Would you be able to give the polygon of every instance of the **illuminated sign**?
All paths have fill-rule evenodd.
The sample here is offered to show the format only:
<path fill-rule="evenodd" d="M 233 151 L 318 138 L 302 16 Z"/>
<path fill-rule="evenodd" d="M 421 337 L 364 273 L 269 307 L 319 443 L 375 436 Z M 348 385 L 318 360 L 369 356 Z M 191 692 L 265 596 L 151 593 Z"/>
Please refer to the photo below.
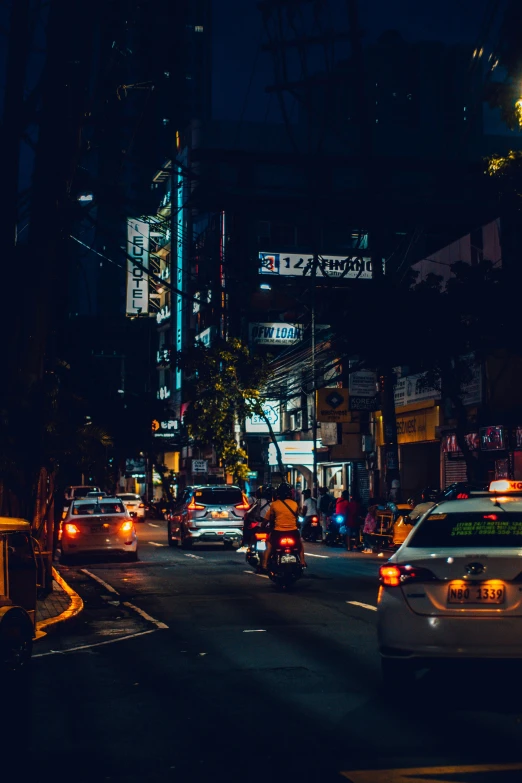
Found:
<path fill-rule="evenodd" d="M 179 431 L 179 420 L 175 419 L 169 419 L 167 420 L 153 420 L 152 427 L 153 434 L 155 438 L 171 438 Z"/>
<path fill-rule="evenodd" d="M 159 325 L 171 317 L 171 311 L 169 306 L 165 304 L 156 314 L 156 320 Z"/>
<path fill-rule="evenodd" d="M 127 253 L 128 257 L 127 268 L 127 292 L 126 315 L 144 315 L 148 314 L 149 283 L 148 279 L 150 230 L 148 222 L 136 219 L 127 219 Z"/>
<path fill-rule="evenodd" d="M 340 423 L 348 421 L 349 415 L 349 395 L 347 390 L 334 388 L 322 388 L 317 391 L 317 422 Z"/>
<path fill-rule="evenodd" d="M 263 412 L 270 423 L 274 433 L 281 433 L 281 414 L 280 403 L 277 401 L 264 401 L 262 405 Z M 252 416 L 246 419 L 245 426 L 246 432 L 252 434 L 269 434 L 270 431 L 265 417 L 257 414 L 252 414 Z"/>
<path fill-rule="evenodd" d="M 162 400 L 170 398 L 171 394 L 171 391 L 166 385 L 161 387 L 160 388 L 157 393 L 157 398 Z"/>
<path fill-rule="evenodd" d="M 313 466 L 313 441 L 293 441 L 285 440 L 277 442 L 281 452 L 282 460 L 285 465 L 300 465 L 309 467 Z M 270 466 L 278 466 L 275 444 L 270 443 L 268 453 L 268 461 Z M 322 441 L 316 440 L 317 451 L 322 448 Z"/>
<path fill-rule="evenodd" d="M 196 341 L 201 341 L 206 347 L 210 346 L 216 334 L 217 330 L 215 326 L 211 326 L 204 330 L 195 337 Z"/>
<path fill-rule="evenodd" d="M 353 279 L 372 279 L 372 258 L 355 255 L 345 257 L 341 256 L 323 256 L 319 255 L 316 271 L 316 276 L 321 277 Z M 311 276 L 313 269 L 313 256 L 307 255 L 279 253 L 259 252 L 260 273 L 266 275 L 289 276 L 294 277 Z"/>
<path fill-rule="evenodd" d="M 286 323 L 251 323 L 249 326 L 249 339 L 252 345 L 291 345 L 303 339 L 303 330 L 301 325 Z"/>

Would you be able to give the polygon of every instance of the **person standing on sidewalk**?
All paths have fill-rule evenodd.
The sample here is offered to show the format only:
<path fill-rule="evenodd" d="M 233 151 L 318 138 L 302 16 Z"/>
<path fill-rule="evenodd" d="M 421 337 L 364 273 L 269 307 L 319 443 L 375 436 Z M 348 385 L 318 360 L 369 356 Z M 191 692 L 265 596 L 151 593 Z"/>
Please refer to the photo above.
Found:
<path fill-rule="evenodd" d="M 350 495 L 348 491 L 344 490 L 340 498 L 337 499 L 335 511 L 336 515 L 341 515 L 344 519 L 343 525 L 346 543 L 346 547 L 348 551 L 352 551 L 353 547 L 353 538 L 357 537 L 359 526 L 358 516 L 359 506 Z"/>
<path fill-rule="evenodd" d="M 375 532 L 377 524 L 376 511 L 377 513 L 377 506 L 373 505 L 368 508 L 368 512 L 365 519 L 363 530 L 363 534 L 364 546 L 363 553 L 373 553 L 373 549 L 371 535 Z"/>
<path fill-rule="evenodd" d="M 330 518 L 335 508 L 335 499 L 333 495 L 329 493 L 327 487 L 321 487 L 319 490 L 319 507 L 320 517 L 323 534 L 323 539 L 325 538 Z"/>

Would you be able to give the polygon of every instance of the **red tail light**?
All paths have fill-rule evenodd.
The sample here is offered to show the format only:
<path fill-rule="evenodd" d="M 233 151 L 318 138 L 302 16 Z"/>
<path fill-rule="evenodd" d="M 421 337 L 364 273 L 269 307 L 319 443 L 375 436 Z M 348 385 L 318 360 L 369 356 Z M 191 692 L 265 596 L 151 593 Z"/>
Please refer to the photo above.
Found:
<path fill-rule="evenodd" d="M 235 508 L 239 510 L 246 510 L 250 508 L 250 504 L 245 494 L 243 492 L 242 497 L 242 502 L 239 504 L 235 505 Z"/>
<path fill-rule="evenodd" d="M 72 536 L 74 536 L 80 533 L 79 529 L 75 524 L 71 523 L 66 523 L 64 526 L 64 531 L 67 535 Z"/>
<path fill-rule="evenodd" d="M 195 499 L 194 495 L 188 505 L 188 509 L 193 510 L 204 510 L 206 506 L 198 504 L 197 504 L 195 500 Z"/>
<path fill-rule="evenodd" d="M 295 539 L 290 537 L 284 537 L 280 539 L 280 545 L 283 546 L 294 546 L 295 544 Z"/>
<path fill-rule="evenodd" d="M 437 581 L 437 578 L 429 569 L 417 567 L 410 565 L 385 565 L 380 567 L 379 575 L 381 584 L 394 587 L 413 582 Z"/>
<path fill-rule="evenodd" d="M 317 516 L 313 516 L 312 518 L 312 522 L 317 523 L 319 520 Z"/>
<path fill-rule="evenodd" d="M 268 538 L 268 534 L 266 533 L 255 533 L 255 538 L 258 540 L 265 540 Z"/>
<path fill-rule="evenodd" d="M 469 494 L 465 493 L 458 493 L 457 495 L 457 499 L 469 499 Z"/>

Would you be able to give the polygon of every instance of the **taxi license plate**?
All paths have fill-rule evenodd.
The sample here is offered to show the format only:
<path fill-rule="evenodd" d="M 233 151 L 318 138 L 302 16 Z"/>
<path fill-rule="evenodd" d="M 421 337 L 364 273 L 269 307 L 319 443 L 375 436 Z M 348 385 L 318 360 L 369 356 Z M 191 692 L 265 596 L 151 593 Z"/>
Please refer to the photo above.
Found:
<path fill-rule="evenodd" d="M 214 511 L 212 512 L 211 513 L 211 517 L 214 519 L 224 519 L 228 518 L 228 514 L 226 511 L 218 512 Z"/>
<path fill-rule="evenodd" d="M 505 602 L 505 586 L 500 584 L 492 585 L 467 585 L 460 583 L 450 583 L 448 590 L 448 604 L 466 604 L 497 605 Z"/>

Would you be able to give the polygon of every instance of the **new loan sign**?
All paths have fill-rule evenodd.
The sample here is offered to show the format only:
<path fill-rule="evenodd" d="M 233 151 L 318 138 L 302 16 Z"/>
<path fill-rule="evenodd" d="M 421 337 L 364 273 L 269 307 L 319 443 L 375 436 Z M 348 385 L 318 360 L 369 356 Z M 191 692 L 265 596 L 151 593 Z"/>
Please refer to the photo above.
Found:
<path fill-rule="evenodd" d="M 349 419 L 349 397 L 348 390 L 333 388 L 325 388 L 317 390 L 317 406 L 316 413 L 318 422 L 337 423 L 347 422 Z"/>
<path fill-rule="evenodd" d="M 128 219 L 127 224 L 127 292 L 126 315 L 148 315 L 149 286 L 148 279 L 149 255 L 149 243 L 150 231 L 148 222 L 137 219 Z"/>

